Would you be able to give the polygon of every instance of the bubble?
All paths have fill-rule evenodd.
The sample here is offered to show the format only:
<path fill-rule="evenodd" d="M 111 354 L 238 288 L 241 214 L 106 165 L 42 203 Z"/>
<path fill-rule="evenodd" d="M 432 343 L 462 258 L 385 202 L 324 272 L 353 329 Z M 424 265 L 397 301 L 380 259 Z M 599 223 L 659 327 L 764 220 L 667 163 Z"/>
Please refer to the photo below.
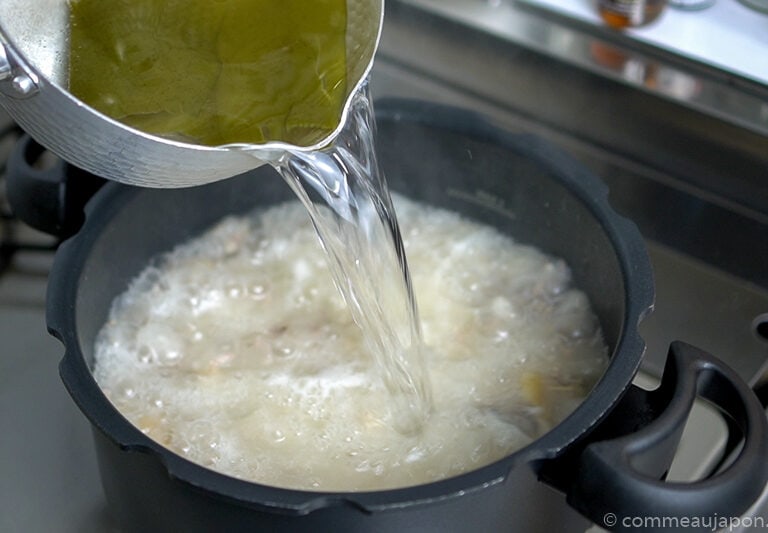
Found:
<path fill-rule="evenodd" d="M 261 284 L 254 284 L 249 287 L 248 292 L 251 297 L 258 300 L 265 297 L 267 291 L 265 286 Z"/>
<path fill-rule="evenodd" d="M 236 299 L 241 297 L 243 292 L 241 287 L 236 285 L 229 285 L 226 290 L 227 296 L 231 299 Z"/>
<path fill-rule="evenodd" d="M 144 345 L 140 345 L 137 350 L 137 356 L 139 361 L 144 364 L 149 364 L 152 360 L 152 352 L 148 346 Z"/>

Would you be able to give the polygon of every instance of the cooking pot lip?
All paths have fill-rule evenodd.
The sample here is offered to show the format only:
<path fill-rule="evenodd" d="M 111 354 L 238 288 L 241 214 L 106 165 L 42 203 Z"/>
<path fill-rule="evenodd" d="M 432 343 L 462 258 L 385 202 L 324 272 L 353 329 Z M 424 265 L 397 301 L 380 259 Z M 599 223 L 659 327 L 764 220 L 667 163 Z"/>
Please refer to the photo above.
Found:
<path fill-rule="evenodd" d="M 111 220 L 134 196 L 149 191 L 117 183 L 108 183 L 86 206 L 86 222 L 80 232 L 62 244 L 56 255 L 48 286 L 47 329 L 65 345 L 65 354 L 60 364 L 61 376 L 70 394 L 92 424 L 124 450 L 152 453 L 164 464 L 173 479 L 245 506 L 286 513 L 303 514 L 334 504 L 351 505 L 369 511 L 401 508 L 453 498 L 503 482 L 511 469 L 557 456 L 567 447 L 585 436 L 617 403 L 629 386 L 639 367 L 645 348 L 637 326 L 652 308 L 654 292 L 651 267 L 642 237 L 634 223 L 617 214 L 609 204 L 607 186 L 576 162 L 549 144 L 527 135 L 513 134 L 496 127 L 476 113 L 436 104 L 397 99 L 376 102 L 377 118 L 398 121 L 417 121 L 432 127 L 446 129 L 507 147 L 513 146 L 522 139 L 535 145 L 534 158 L 564 170 L 558 178 L 602 223 L 603 228 L 616 253 L 624 286 L 625 310 L 621 330 L 608 367 L 587 398 L 564 420 L 532 443 L 493 463 L 454 477 L 417 486 L 366 492 L 316 492 L 273 487 L 234 478 L 194 463 L 161 446 L 132 425 L 111 403 L 96 382 L 85 360 L 76 328 L 77 296 L 82 271 L 89 258 L 89 250 L 107 229 Z"/>

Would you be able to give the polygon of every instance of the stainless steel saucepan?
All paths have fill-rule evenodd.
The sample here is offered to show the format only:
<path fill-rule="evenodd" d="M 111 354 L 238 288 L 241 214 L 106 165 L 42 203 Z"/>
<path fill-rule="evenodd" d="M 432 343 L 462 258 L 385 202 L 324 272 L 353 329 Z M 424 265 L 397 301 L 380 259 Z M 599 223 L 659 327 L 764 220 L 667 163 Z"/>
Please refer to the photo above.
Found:
<path fill-rule="evenodd" d="M 261 166 L 268 154 L 286 147 L 285 143 L 210 147 L 174 141 L 143 133 L 120 123 L 94 110 L 67 91 L 69 16 L 68 0 L 0 0 L 0 103 L 20 126 L 41 144 L 67 161 L 94 174 L 116 181 L 134 185 L 165 188 L 186 187 L 212 182 Z M 348 93 L 339 124 L 333 132 L 315 145 L 301 149 L 312 150 L 331 142 L 345 123 L 351 97 L 366 80 L 378 45 L 383 17 L 384 0 L 347 0 L 347 65 Z"/>

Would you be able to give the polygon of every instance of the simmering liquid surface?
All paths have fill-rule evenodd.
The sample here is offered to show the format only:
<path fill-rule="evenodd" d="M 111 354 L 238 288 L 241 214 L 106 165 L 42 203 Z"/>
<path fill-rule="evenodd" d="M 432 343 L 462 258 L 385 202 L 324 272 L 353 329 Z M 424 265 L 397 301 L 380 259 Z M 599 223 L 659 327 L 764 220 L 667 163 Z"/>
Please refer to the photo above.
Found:
<path fill-rule="evenodd" d="M 117 408 L 150 437 L 194 461 L 230 475 L 275 486 L 316 490 L 366 490 L 406 486 L 449 477 L 498 459 L 533 440 L 559 421 L 581 401 L 607 366 L 606 348 L 585 295 L 571 286 L 569 270 L 563 262 L 456 215 L 396 197 L 396 205 L 421 316 L 427 366 L 432 384 L 433 410 L 419 432 L 402 433 L 390 408 L 392 399 L 341 296 L 331 282 L 326 257 L 300 203 L 288 203 L 246 217 L 226 219 L 202 237 L 178 247 L 157 265 L 147 268 L 115 304 L 97 342 L 95 377 Z"/>
<path fill-rule="evenodd" d="M 74 95 L 106 115 L 145 132 L 211 146 L 233 143 L 262 143 L 268 141 L 282 141 L 301 146 L 311 146 L 336 129 L 347 92 L 346 41 L 347 9 L 346 0 L 72 0 L 70 10 L 70 46 L 69 89 Z"/>

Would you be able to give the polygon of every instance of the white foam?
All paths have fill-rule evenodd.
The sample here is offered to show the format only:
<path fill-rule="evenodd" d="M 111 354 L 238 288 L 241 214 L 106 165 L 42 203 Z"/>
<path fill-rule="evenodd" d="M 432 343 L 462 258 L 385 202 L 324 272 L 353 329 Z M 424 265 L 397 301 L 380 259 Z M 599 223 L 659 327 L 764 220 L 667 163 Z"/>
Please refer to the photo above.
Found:
<path fill-rule="evenodd" d="M 268 484 L 313 490 L 369 490 L 410 485 L 444 478 L 490 463 L 536 438 L 570 412 L 591 388 L 608 363 L 599 327 L 583 294 L 571 286 L 567 265 L 528 246 L 517 245 L 497 231 L 398 197 L 396 202 L 421 315 L 435 408 L 421 434 L 406 436 L 395 430 L 389 407 L 396 403 L 386 392 L 362 343 L 361 336 L 332 283 L 323 254 L 301 205 L 293 202 L 242 218 L 225 220 L 205 235 L 173 251 L 156 267 L 150 267 L 117 302 L 97 344 L 95 377 L 119 409 L 149 436 L 195 461 L 231 475 Z"/>

